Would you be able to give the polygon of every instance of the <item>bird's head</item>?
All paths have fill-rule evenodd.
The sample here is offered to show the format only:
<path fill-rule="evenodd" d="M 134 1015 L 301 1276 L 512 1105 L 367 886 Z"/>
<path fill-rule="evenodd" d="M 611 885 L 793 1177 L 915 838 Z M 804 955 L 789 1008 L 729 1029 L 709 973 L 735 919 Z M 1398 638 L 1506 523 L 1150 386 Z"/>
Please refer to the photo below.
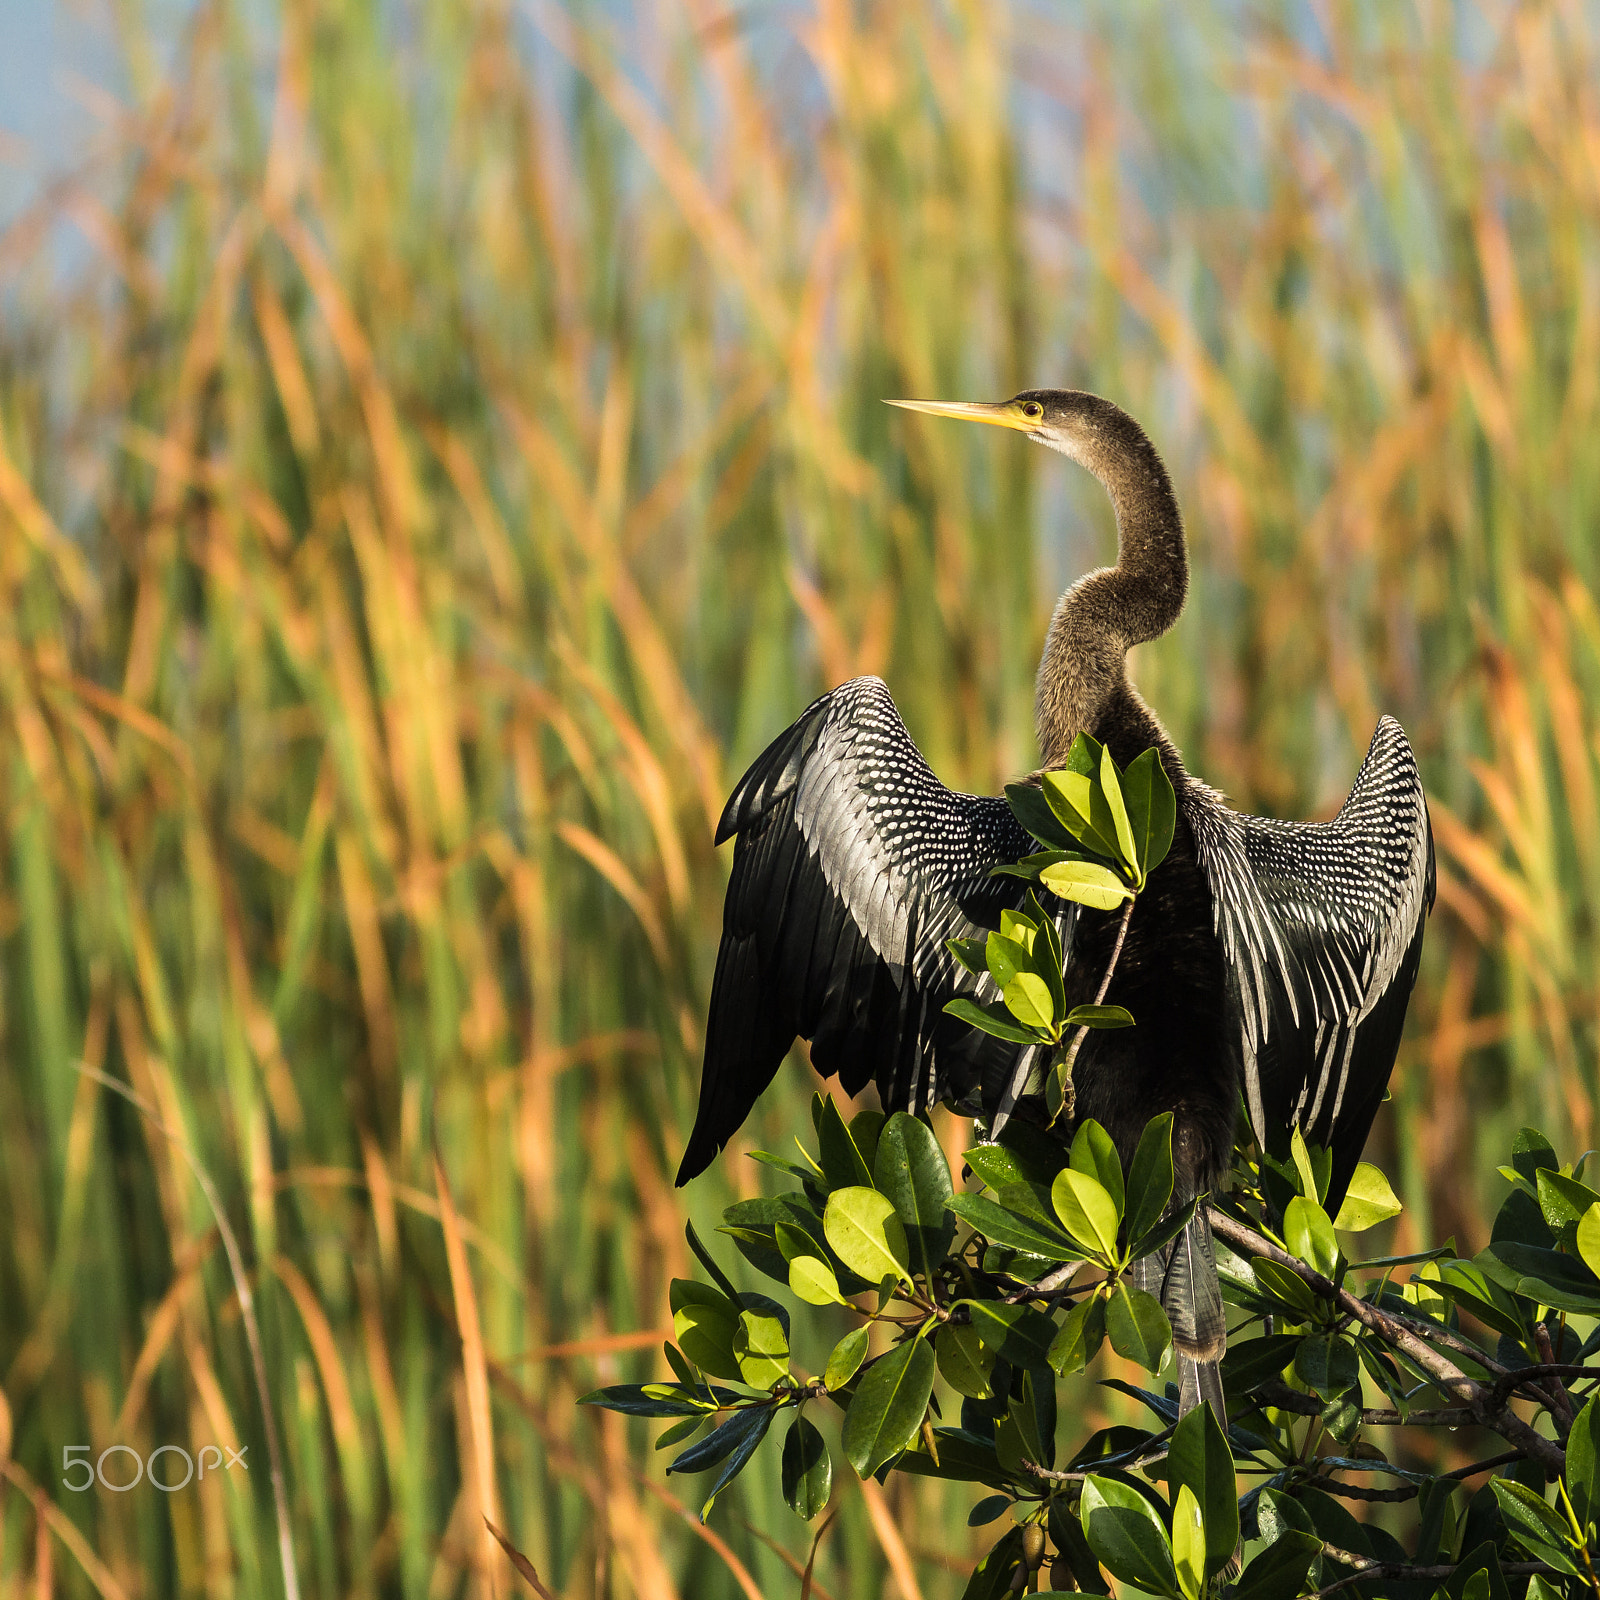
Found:
<path fill-rule="evenodd" d="M 1114 435 L 1122 435 L 1131 421 L 1120 408 L 1092 393 L 1074 390 L 1041 389 L 1025 391 L 1003 402 L 974 402 L 896 399 L 885 402 L 902 408 L 1010 428 L 1091 467 Z"/>

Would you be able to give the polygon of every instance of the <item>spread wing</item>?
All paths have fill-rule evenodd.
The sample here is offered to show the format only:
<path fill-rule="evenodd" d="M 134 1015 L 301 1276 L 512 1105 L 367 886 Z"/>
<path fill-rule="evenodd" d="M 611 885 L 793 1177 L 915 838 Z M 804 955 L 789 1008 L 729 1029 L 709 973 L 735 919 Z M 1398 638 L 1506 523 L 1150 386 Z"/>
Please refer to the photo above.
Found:
<path fill-rule="evenodd" d="M 948 938 L 977 936 L 1026 899 L 1027 884 L 989 871 L 1036 848 L 1002 799 L 955 794 L 936 778 L 908 733 L 885 684 L 864 676 L 819 697 L 753 764 L 731 796 L 718 827 L 717 843 L 738 835 L 711 1000 L 698 1115 L 677 1179 L 680 1185 L 704 1169 L 743 1121 L 798 1036 L 812 1040 L 812 1064 L 855 1094 L 875 1077 L 886 1108 L 917 1111 L 939 1101 L 1008 1082 L 1020 1050 L 943 1014 L 945 1001 L 976 986 L 944 947 Z"/>
<path fill-rule="evenodd" d="M 1381 719 L 1351 793 L 1335 819 L 1321 824 L 1288 823 L 1239 815 L 1214 802 L 1194 807 L 1191 817 L 1203 868 L 1212 888 L 1217 932 L 1224 946 L 1249 1114 L 1262 1146 L 1283 1153 L 1291 1124 L 1335 1153 L 1328 1206 L 1338 1207 L 1391 1073 L 1419 960 L 1425 918 L 1436 892 L 1433 844 L 1423 790 L 1412 751 L 1397 721 Z"/>

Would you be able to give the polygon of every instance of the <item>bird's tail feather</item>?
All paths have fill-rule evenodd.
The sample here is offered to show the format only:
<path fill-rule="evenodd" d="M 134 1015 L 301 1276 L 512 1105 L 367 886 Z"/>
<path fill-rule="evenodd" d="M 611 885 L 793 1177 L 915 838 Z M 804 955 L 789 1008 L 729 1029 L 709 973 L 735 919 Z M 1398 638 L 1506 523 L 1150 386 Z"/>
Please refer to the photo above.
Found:
<path fill-rule="evenodd" d="M 1134 1263 L 1132 1273 L 1134 1284 L 1159 1298 L 1172 1326 L 1177 1365 L 1180 1415 L 1186 1414 L 1203 1401 L 1211 1406 L 1220 1424 L 1227 1427 L 1219 1364 L 1226 1347 L 1226 1327 L 1210 1226 L 1203 1209 L 1198 1209 L 1185 1226 L 1163 1249 Z"/>

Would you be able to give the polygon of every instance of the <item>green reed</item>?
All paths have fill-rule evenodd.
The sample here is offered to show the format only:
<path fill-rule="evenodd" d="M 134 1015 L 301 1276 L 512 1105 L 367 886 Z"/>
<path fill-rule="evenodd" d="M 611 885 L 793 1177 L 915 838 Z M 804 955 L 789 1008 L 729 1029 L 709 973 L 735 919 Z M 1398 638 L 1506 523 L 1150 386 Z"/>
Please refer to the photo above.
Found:
<path fill-rule="evenodd" d="M 644 5 L 615 23 L 595 7 L 285 2 L 267 39 L 221 0 L 200 6 L 168 68 L 133 8 L 118 8 L 133 89 L 90 172 L 52 192 L 0 245 L 12 311 L 0 333 L 0 1024 L 4 1038 L 0 1356 L 10 1440 L 0 1530 L 3 1581 L 77 1593 L 279 1594 L 276 1533 L 248 1352 L 212 1216 L 175 1139 L 74 1066 L 125 1079 L 212 1175 L 247 1253 L 285 1456 L 296 1565 L 303 1594 L 513 1593 L 487 1511 L 562 1595 L 797 1593 L 806 1537 L 755 1468 L 697 1537 L 638 1428 L 574 1411 L 577 1393 L 653 1373 L 686 1212 L 709 1235 L 729 1194 L 760 1182 L 736 1150 L 784 1143 L 811 1085 L 792 1064 L 716 1174 L 680 1196 L 669 1185 L 691 1114 L 724 871 L 709 830 L 739 766 L 828 683 L 881 671 L 942 777 L 986 790 L 1032 765 L 1030 677 L 1055 586 L 1112 551 L 1108 510 L 1065 462 L 882 408 L 885 395 L 998 397 L 1035 383 L 1100 388 L 1141 416 L 1173 464 L 1194 540 L 1195 590 L 1180 628 L 1139 655 L 1137 678 L 1200 772 L 1247 807 L 1303 816 L 1337 804 L 1381 709 L 1400 715 L 1424 759 L 1440 844 L 1441 898 L 1382 1140 L 1396 1151 L 1415 1227 L 1482 1241 L 1481 1197 L 1460 1175 L 1524 1118 L 1571 1124 L 1575 1155 L 1594 1125 L 1600 537 L 1600 166 L 1595 44 L 1575 3 L 1470 15 L 1339 0 L 1305 38 L 1271 5 L 1242 25 L 1228 6 L 1147 9 L 822 1 L 810 14 Z M 939 1552 L 965 1549 L 965 1499 L 928 1488 L 843 1493 L 812 1592 L 955 1594 Z M 247 1444 L 250 1465 L 170 1495 L 61 1488 L 62 1446 Z M 78 227 L 91 243 L 83 287 L 49 276 L 50 230 Z"/>

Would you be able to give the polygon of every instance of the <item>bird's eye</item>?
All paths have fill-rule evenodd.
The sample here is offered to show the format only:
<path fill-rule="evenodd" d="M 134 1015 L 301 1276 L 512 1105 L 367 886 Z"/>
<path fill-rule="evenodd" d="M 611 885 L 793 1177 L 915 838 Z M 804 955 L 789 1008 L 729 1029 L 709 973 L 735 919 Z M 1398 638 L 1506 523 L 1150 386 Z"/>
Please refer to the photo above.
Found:
<path fill-rule="evenodd" d="M 1030 418 L 1039 418 L 1042 414 L 1042 406 L 1036 402 L 1028 402 L 1022 407 L 1024 415 Z"/>

